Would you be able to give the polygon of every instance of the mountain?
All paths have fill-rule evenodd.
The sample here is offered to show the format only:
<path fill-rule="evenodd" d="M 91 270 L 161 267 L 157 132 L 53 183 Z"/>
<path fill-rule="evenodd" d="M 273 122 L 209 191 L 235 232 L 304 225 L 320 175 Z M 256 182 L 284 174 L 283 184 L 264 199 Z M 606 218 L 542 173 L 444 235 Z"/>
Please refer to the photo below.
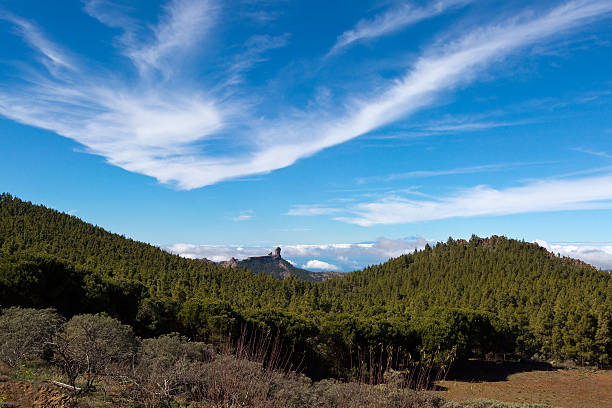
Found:
<path fill-rule="evenodd" d="M 345 379 L 355 364 L 374 357 L 363 354 L 393 350 L 395 363 L 427 352 L 455 356 L 458 361 L 504 351 L 525 358 L 551 358 L 603 365 L 612 363 L 612 279 L 610 273 L 572 259 L 558 257 L 538 245 L 497 236 L 448 241 L 357 271 L 317 282 L 294 278 L 305 271 L 290 268 L 278 253 L 237 261 L 234 268 L 170 254 L 156 247 L 109 232 L 66 214 L 4 194 L 0 196 L 0 306 L 53 307 L 65 315 L 103 312 L 132 325 L 141 337 L 177 331 L 196 339 L 226 338 L 229 332 L 236 336 L 244 325 L 267 336 L 277 334 L 293 351 L 297 363 L 306 362 L 305 372 L 316 377 L 330 375 Z"/>
<path fill-rule="evenodd" d="M 219 262 L 218 265 L 231 268 L 242 268 L 250 270 L 256 273 L 263 273 L 271 275 L 279 279 L 285 279 L 291 276 L 296 277 L 305 281 L 316 282 L 320 282 L 335 277 L 342 276 L 342 274 L 337 272 L 314 272 L 298 268 L 293 265 L 281 257 L 281 248 L 277 247 L 273 254 L 271 251 L 267 256 L 250 257 L 239 261 L 233 257 L 230 260 Z"/>

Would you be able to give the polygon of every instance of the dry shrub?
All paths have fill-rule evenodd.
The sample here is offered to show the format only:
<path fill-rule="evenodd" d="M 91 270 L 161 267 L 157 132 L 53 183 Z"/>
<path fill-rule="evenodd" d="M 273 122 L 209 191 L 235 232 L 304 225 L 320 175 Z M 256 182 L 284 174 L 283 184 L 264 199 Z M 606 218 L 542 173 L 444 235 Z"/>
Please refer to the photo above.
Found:
<path fill-rule="evenodd" d="M 301 404 L 302 396 L 298 390 L 305 390 L 310 384 L 310 380 L 289 370 L 290 353 L 285 353 L 277 337 L 273 338 L 269 336 L 255 333 L 250 337 L 244 328 L 242 334 L 235 344 L 227 343 L 216 357 L 202 367 L 193 384 L 190 397 L 197 401 L 204 401 L 214 407 L 250 407 L 273 408 L 306 406 Z"/>
<path fill-rule="evenodd" d="M 136 363 L 132 367 L 130 374 L 126 377 L 130 383 L 129 387 L 133 398 L 147 406 L 155 406 L 159 405 L 170 406 L 174 396 L 188 393 L 193 389 L 197 389 L 204 363 L 212 359 L 213 351 L 211 347 L 203 343 L 191 342 L 186 338 L 175 333 L 173 334 L 163 335 L 157 338 L 143 340 L 140 347 Z"/>
<path fill-rule="evenodd" d="M 268 336 L 247 336 L 245 332 L 234 345 L 226 344 L 219 353 L 204 344 L 190 342 L 184 337 L 174 334 L 143 341 L 132 376 L 133 388 L 137 393 L 137 400 L 148 406 L 162 405 L 170 406 L 175 398 L 203 404 L 212 408 L 249 407 L 256 408 L 336 408 L 369 407 L 373 408 L 454 407 L 446 404 L 442 398 L 418 392 L 413 388 L 424 389 L 431 379 L 432 364 L 416 363 L 401 372 L 389 370 L 377 380 L 381 384 L 375 385 L 361 381 L 344 383 L 334 380 L 324 380 L 313 384 L 308 378 L 293 371 L 289 367 L 290 353 L 284 353 L 279 341 Z"/>

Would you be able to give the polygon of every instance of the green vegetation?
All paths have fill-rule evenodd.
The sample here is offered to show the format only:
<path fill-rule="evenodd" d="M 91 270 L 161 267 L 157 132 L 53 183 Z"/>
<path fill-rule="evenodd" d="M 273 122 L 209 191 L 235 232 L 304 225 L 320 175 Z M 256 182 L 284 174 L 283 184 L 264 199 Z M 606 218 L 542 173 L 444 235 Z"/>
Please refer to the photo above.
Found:
<path fill-rule="evenodd" d="M 65 322 L 52 334 L 47 329 L 62 318 L 47 309 L 25 309 L 12 307 L 0 315 L 0 324 L 16 328 L 13 333 L 0 332 L 0 343 L 12 349 L 19 346 L 6 340 L 18 336 L 27 344 L 48 344 L 50 353 L 29 356 L 32 369 L 14 370 L 13 374 L 21 380 L 35 378 L 54 378 L 58 371 L 69 379 L 70 385 L 57 383 L 64 391 L 47 392 L 47 396 L 71 406 L 172 407 L 183 406 L 208 408 L 235 407 L 270 408 L 350 408 L 354 407 L 375 408 L 414 408 L 419 407 L 442 408 L 490 408 L 537 407 L 533 405 L 506 404 L 487 400 L 479 400 L 457 403 L 420 392 L 427 378 L 421 375 L 422 369 L 408 372 L 386 371 L 384 379 L 376 384 L 361 382 L 341 382 L 329 379 L 316 382 L 283 366 L 286 361 L 280 352 L 279 344 L 262 338 L 241 336 L 235 347 L 217 349 L 201 342 L 195 342 L 175 333 L 141 340 L 134 336 L 130 328 L 115 319 L 102 315 L 78 315 Z M 23 316 L 31 317 L 34 323 L 28 325 L 36 331 L 18 328 Z"/>
<path fill-rule="evenodd" d="M 154 337 L 176 331 L 196 341 L 218 343 L 229 337 L 236 340 L 244 330 L 271 338 L 277 337 L 291 360 L 291 365 L 312 378 L 354 378 L 364 371 L 375 377 L 388 368 L 401 369 L 414 359 L 434 360 L 441 366 L 452 360 L 503 352 L 522 357 L 573 360 L 585 364 L 609 365 L 612 358 L 612 281 L 610 274 L 577 261 L 556 257 L 538 246 L 501 237 L 473 238 L 468 242 L 452 240 L 373 266 L 319 283 L 306 282 L 291 276 L 284 280 L 238 268 L 233 269 L 172 255 L 158 248 L 113 234 L 73 217 L 5 195 L 0 196 L 0 307 L 52 307 L 67 318 L 84 313 L 105 313 L 131 326 L 140 337 Z"/>

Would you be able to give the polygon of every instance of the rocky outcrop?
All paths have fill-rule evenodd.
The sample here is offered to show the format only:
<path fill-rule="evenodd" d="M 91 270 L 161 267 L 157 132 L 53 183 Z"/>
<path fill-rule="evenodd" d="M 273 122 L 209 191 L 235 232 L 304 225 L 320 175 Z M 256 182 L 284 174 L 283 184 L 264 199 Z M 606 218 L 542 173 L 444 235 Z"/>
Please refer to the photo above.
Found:
<path fill-rule="evenodd" d="M 228 267 L 234 269 L 239 267 L 240 260 L 239 262 L 236 258 L 232 257 L 232 258 L 226 261 L 222 261 L 217 264 L 224 267 Z"/>
<path fill-rule="evenodd" d="M 336 272 L 314 272 L 295 267 L 281 257 L 281 248 L 277 247 L 274 251 L 265 256 L 251 257 L 239 261 L 234 258 L 217 263 L 223 267 L 236 268 L 242 268 L 250 270 L 256 273 L 266 273 L 280 279 L 285 279 L 293 276 L 303 280 L 316 282 L 325 280 L 342 275 Z"/>

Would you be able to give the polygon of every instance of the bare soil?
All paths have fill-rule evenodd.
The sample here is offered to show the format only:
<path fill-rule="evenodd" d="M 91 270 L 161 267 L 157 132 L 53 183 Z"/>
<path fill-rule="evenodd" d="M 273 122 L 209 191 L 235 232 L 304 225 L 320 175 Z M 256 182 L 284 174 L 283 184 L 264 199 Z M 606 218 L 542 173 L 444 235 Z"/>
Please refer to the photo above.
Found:
<path fill-rule="evenodd" d="M 457 401 L 462 401 L 478 398 L 483 398 L 507 402 L 546 404 L 554 407 L 569 408 L 612 408 L 612 370 L 600 370 L 579 368 L 573 369 L 558 369 L 546 364 L 518 363 L 509 363 L 499 364 L 474 361 L 437 384 L 441 388 L 433 392 L 443 397 Z"/>
<path fill-rule="evenodd" d="M 40 407 L 51 408 L 66 408 L 70 407 L 70 397 L 65 391 L 58 387 L 49 383 L 37 381 L 22 381 L 16 380 L 11 377 L 11 371 L 4 365 L 0 362 L 0 407 L 29 407 L 36 408 Z"/>
<path fill-rule="evenodd" d="M 70 397 L 56 386 L 46 383 L 41 383 L 11 380 L 5 377 L 0 377 L 0 407 L 5 406 L 9 407 L 13 406 L 18 407 L 33 407 L 66 408 L 70 407 Z"/>

